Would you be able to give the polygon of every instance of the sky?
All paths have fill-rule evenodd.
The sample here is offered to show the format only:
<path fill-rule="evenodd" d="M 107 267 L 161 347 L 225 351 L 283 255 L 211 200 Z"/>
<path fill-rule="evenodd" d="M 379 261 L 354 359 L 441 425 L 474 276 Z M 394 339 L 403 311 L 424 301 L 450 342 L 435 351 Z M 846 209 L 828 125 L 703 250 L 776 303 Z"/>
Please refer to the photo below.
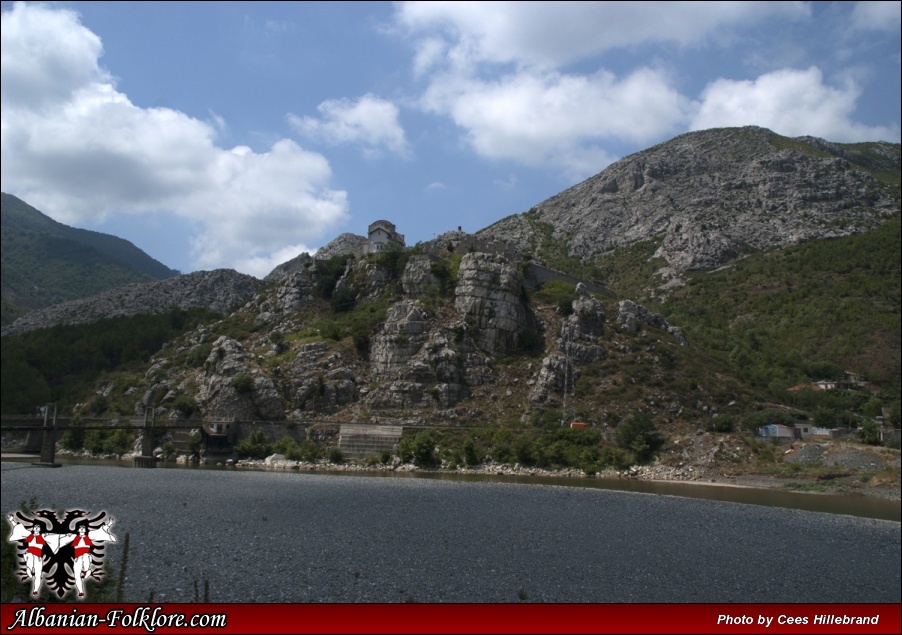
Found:
<path fill-rule="evenodd" d="M 184 273 L 228 267 L 261 279 L 277 265 L 317 249 L 344 232 L 363 235 L 374 220 L 391 220 L 410 246 L 452 230 L 477 231 L 509 215 L 521 213 L 627 156 L 689 131 L 756 124 L 787 136 L 811 135 L 837 142 L 900 141 L 900 2 L 257 2 L 2 2 L 2 142 L 0 164 L 3 191 L 15 195 L 61 223 L 123 237 L 164 264 Z"/>

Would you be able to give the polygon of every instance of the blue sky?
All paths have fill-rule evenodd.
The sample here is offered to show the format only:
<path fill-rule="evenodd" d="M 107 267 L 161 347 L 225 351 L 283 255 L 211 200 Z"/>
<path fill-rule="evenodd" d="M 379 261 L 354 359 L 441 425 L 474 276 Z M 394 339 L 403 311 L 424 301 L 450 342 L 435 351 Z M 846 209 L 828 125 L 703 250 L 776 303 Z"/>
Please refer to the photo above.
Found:
<path fill-rule="evenodd" d="M 789 136 L 812 135 L 839 142 L 900 141 L 900 2 L 817 2 L 398 2 L 104 2 L 2 3 L 2 187 L 62 223 L 124 237 L 163 263 L 184 272 L 228 267 L 260 277 L 302 252 L 312 252 L 344 231 L 364 235 L 371 220 L 392 220 L 411 245 L 459 227 L 470 233 L 522 211 L 597 173 L 617 159 L 689 131 L 723 126 L 760 125 Z"/>

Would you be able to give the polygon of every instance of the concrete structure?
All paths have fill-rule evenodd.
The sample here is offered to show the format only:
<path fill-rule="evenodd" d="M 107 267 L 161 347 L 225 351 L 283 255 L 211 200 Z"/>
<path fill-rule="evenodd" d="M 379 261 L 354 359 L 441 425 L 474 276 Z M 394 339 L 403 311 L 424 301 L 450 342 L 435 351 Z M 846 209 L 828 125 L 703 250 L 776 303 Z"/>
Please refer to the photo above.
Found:
<path fill-rule="evenodd" d="M 363 255 L 378 253 L 385 251 L 391 245 L 395 245 L 402 248 L 406 246 L 404 236 L 396 231 L 396 226 L 392 223 L 386 220 L 377 220 L 369 225 L 368 232 L 368 239 L 364 242 L 362 247 Z"/>
<path fill-rule="evenodd" d="M 758 428 L 758 432 L 759 436 L 767 438 L 774 438 L 791 439 L 795 438 L 795 431 L 793 427 L 791 427 L 779 424 L 772 424 Z"/>
<path fill-rule="evenodd" d="M 341 424 L 339 442 L 338 446 L 344 456 L 348 458 L 361 458 L 370 455 L 378 455 L 384 448 L 396 454 L 403 430 L 402 426 L 349 424 Z"/>

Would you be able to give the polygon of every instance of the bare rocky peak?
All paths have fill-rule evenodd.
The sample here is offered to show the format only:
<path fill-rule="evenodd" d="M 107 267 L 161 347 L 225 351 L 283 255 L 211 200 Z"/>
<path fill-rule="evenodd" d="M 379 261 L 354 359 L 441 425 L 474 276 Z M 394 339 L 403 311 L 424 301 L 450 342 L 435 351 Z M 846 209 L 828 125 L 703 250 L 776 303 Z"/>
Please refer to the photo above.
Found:
<path fill-rule="evenodd" d="M 164 312 L 174 308 L 186 309 L 203 307 L 225 314 L 250 301 L 264 286 L 263 282 L 253 277 L 228 269 L 221 269 L 181 275 L 158 282 L 128 285 L 88 298 L 62 303 L 42 310 L 29 313 L 2 330 L 3 336 L 59 325 L 71 325 L 89 323 L 106 318 Z"/>
<path fill-rule="evenodd" d="M 352 255 L 357 253 L 361 245 L 367 240 L 365 237 L 351 233 L 343 233 L 321 248 L 315 253 L 315 258 L 321 260 L 327 260 L 335 256 L 342 255 Z"/>
<path fill-rule="evenodd" d="M 870 174 L 849 162 L 863 163 L 865 156 L 871 158 L 869 169 L 890 170 L 899 164 L 900 144 L 867 144 L 874 149 L 867 156 L 855 146 L 842 146 L 814 138 L 787 139 L 760 127 L 744 127 L 688 133 L 652 148 L 621 159 L 597 175 L 537 205 L 527 213 L 508 217 L 478 233 L 483 238 L 508 242 L 525 251 L 535 250 L 541 239 L 541 224 L 551 225 L 554 239 L 566 245 L 569 255 L 585 258 L 651 238 L 662 240 L 657 254 L 678 269 L 706 269 L 725 263 L 746 250 L 790 245 L 809 239 L 841 236 L 874 228 L 900 209 L 897 197 Z"/>
<path fill-rule="evenodd" d="M 308 253 L 303 253 L 286 262 L 279 265 L 263 279 L 267 282 L 278 282 L 294 274 L 305 272 L 313 266 L 314 260 Z"/>

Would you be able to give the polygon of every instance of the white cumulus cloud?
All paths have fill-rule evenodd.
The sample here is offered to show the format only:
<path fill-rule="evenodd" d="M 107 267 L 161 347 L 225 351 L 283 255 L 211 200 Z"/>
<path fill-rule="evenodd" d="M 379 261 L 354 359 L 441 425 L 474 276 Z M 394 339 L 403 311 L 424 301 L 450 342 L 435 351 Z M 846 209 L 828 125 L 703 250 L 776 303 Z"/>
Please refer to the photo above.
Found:
<path fill-rule="evenodd" d="M 399 4 L 397 19 L 401 25 L 415 34 L 424 34 L 424 44 L 417 62 L 420 68 L 438 59 L 436 37 L 441 33 L 451 46 L 447 59 L 460 66 L 483 62 L 555 67 L 612 49 L 647 43 L 670 43 L 689 45 L 704 41 L 724 27 L 754 23 L 775 16 L 785 20 L 804 18 L 811 13 L 806 2 L 502 2 L 405 2 Z"/>
<path fill-rule="evenodd" d="M 262 152 L 245 147 L 224 148 L 217 145 L 218 130 L 227 123 L 216 117 L 217 127 L 170 108 L 140 108 L 119 91 L 99 62 L 103 47 L 99 38 L 80 23 L 77 13 L 37 5 L 17 4 L 2 14 L 2 190 L 18 195 L 57 220 L 71 224 L 100 220 L 111 215 L 171 212 L 188 221 L 197 231 L 192 237 L 194 263 L 201 268 L 230 267 L 258 276 L 265 275 L 274 255 L 317 240 L 347 217 L 347 194 L 330 189 L 331 169 L 325 158 L 283 138 Z"/>
<path fill-rule="evenodd" d="M 436 78 L 424 95 L 423 104 L 428 110 L 450 116 L 455 123 L 466 131 L 466 139 L 478 154 L 492 159 L 511 159 L 529 166 L 547 166 L 560 170 L 571 178 L 584 178 L 599 171 L 615 159 L 599 145 L 609 140 L 625 140 L 643 143 L 676 131 L 687 119 L 691 102 L 671 87 L 664 75 L 644 67 L 621 80 L 605 70 L 589 76 L 525 71 L 509 75 L 493 81 L 451 75 Z"/>
<path fill-rule="evenodd" d="M 680 59 L 668 60 L 672 53 L 685 49 L 729 50 L 741 40 L 754 49 L 765 38 L 757 31 L 812 19 L 811 2 L 407 2 L 397 4 L 396 23 L 413 44 L 413 75 L 426 83 L 420 102 L 422 109 L 449 118 L 458 126 L 466 143 L 480 156 L 550 169 L 574 180 L 594 174 L 616 158 L 611 148 L 642 147 L 689 129 L 757 124 L 788 135 L 812 134 L 838 141 L 898 139 L 898 126 L 867 126 L 853 119 L 861 96 L 862 70 L 833 71 L 835 85 L 826 82 L 816 66 L 803 71 L 786 67 L 752 79 L 711 79 L 701 95 L 693 96 L 680 90 L 679 82 L 704 70 L 680 66 Z M 899 2 L 859 3 L 852 11 L 856 25 L 873 29 L 899 22 Z M 613 58 L 625 59 L 638 54 L 648 61 L 626 69 L 611 70 L 606 63 Z"/>
<path fill-rule="evenodd" d="M 822 72 L 815 66 L 804 70 L 784 69 L 762 75 L 754 80 L 736 80 L 719 79 L 709 84 L 702 93 L 699 108 L 690 126 L 691 130 L 746 125 L 758 125 L 787 136 L 813 135 L 840 142 L 871 141 L 877 139 L 899 139 L 899 127 L 869 126 L 855 122 L 852 118 L 860 92 L 859 87 L 848 78 L 838 87 L 825 83 Z"/>
<path fill-rule="evenodd" d="M 384 148 L 394 153 L 405 156 L 410 152 L 402 126 L 399 121 L 399 109 L 392 102 L 367 94 L 355 101 L 344 99 L 327 100 L 321 103 L 317 109 L 321 114 L 320 118 L 305 116 L 288 115 L 288 122 L 301 135 L 320 140 L 330 144 L 357 144 L 362 146 L 367 153 L 374 154 Z"/>

